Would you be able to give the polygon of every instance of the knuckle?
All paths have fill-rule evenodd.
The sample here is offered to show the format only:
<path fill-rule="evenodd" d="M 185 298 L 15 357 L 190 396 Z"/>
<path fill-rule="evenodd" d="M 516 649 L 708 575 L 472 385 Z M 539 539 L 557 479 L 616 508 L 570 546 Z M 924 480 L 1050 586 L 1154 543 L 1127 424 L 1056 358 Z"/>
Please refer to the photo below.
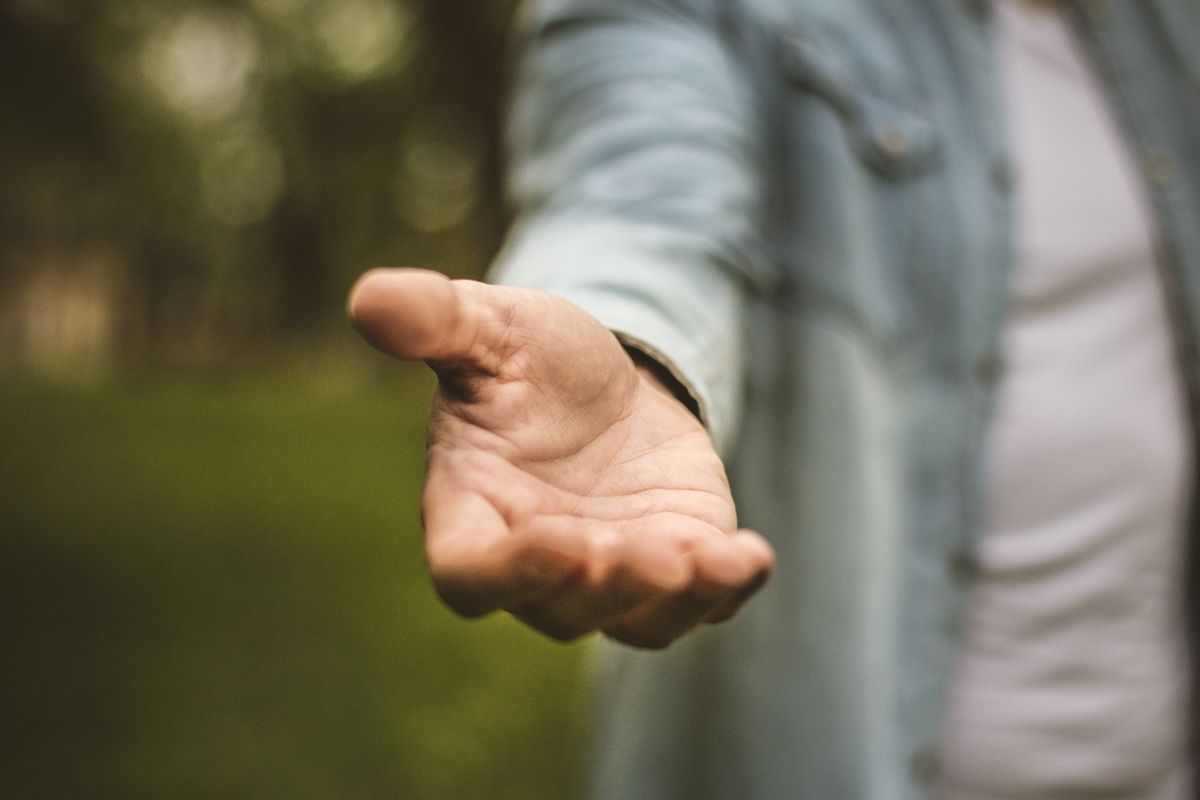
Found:
<path fill-rule="evenodd" d="M 639 649 L 659 651 L 666 649 L 682 635 L 683 631 L 648 630 L 635 628 L 614 628 L 603 631 L 607 637 L 622 643 Z"/>
<path fill-rule="evenodd" d="M 453 611 L 463 617 L 470 619 L 481 617 L 493 610 L 470 585 L 457 576 L 436 573 L 431 570 L 431 581 L 435 592 L 441 601 Z"/>
<path fill-rule="evenodd" d="M 710 611 L 727 599 L 732 592 L 731 587 L 718 583 L 697 581 L 675 597 L 673 602 L 678 612 L 689 616 L 702 615 Z"/>
<path fill-rule="evenodd" d="M 584 625 L 574 621 L 555 618 L 549 615 L 526 611 L 513 611 L 513 616 L 554 641 L 565 643 L 574 641 L 595 629 L 590 626 Z"/>
<path fill-rule="evenodd" d="M 538 628 L 543 634 L 555 641 L 562 643 L 569 643 L 577 640 L 586 634 L 592 631 L 589 629 L 582 630 L 572 629 L 564 629 L 551 626 Z"/>

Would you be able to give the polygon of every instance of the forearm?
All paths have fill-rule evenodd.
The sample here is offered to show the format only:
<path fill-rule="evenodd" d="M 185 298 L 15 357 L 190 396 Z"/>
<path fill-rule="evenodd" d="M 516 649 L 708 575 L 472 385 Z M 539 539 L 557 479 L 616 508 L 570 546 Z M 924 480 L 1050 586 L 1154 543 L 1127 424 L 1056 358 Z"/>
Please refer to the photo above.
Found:
<path fill-rule="evenodd" d="M 718 443 L 727 442 L 738 422 L 742 318 L 749 296 L 764 283 L 764 266 L 759 255 L 759 133 L 750 95 L 729 42 L 722 37 L 708 2 L 565 1 L 531 16 L 514 107 L 512 184 L 519 218 L 491 276 L 494 281 L 552 291 L 578 304 L 623 338 L 667 365 Z"/>

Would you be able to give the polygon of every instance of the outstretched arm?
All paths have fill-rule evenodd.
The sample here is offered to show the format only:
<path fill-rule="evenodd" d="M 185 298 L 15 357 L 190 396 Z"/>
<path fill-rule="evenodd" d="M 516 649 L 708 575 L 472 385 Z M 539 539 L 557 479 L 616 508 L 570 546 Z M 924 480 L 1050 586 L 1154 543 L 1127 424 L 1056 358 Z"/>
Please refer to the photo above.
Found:
<path fill-rule="evenodd" d="M 613 330 L 670 364 L 693 396 L 718 450 L 730 446 L 739 424 L 745 308 L 752 294 L 770 290 L 774 272 L 764 240 L 765 113 L 778 111 L 759 97 L 758 67 L 764 46 L 744 15 L 730 13 L 741 4 L 718 0 L 530 0 L 520 27 L 521 58 L 510 121 L 510 189 L 517 212 L 516 224 L 490 276 L 492 282 L 541 289 L 569 299 Z"/>
<path fill-rule="evenodd" d="M 569 639 L 595 629 L 635 646 L 662 647 L 700 623 L 725 620 L 764 582 L 773 564 L 772 550 L 758 534 L 738 530 L 724 468 L 699 420 L 645 371 L 636 367 L 609 329 L 574 304 L 544 292 L 457 281 L 422 270 L 375 270 L 360 280 L 351 295 L 350 313 L 357 327 L 374 346 L 397 358 L 427 361 L 440 378 L 432 409 L 423 511 L 429 567 L 439 594 L 453 609 L 471 617 L 502 608 L 554 638 Z"/>

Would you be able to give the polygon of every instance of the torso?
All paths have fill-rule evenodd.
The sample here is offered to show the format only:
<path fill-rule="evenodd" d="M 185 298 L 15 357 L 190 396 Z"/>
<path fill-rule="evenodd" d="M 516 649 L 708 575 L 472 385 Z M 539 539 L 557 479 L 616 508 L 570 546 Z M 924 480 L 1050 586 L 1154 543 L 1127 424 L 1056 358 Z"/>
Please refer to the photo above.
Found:
<path fill-rule="evenodd" d="M 1130 800 L 1176 800 L 1184 797 L 1187 676 L 1178 611 L 1185 517 L 1191 484 L 1188 424 L 1151 225 L 1133 166 L 1096 81 L 1072 41 L 1067 24 L 1048 3 L 1000 2 L 998 35 L 1012 146 L 1017 166 L 1017 265 L 1004 346 L 1005 371 L 998 389 L 998 410 L 990 436 L 987 508 L 979 555 L 982 568 L 973 598 L 945 736 L 942 796 L 956 800 L 1091 797 L 1099 786 Z"/>

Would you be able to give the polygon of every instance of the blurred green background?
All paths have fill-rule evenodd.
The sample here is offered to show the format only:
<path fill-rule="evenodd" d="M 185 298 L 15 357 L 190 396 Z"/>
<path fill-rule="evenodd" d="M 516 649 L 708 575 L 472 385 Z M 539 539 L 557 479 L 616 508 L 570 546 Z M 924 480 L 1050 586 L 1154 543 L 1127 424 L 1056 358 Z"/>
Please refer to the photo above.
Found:
<path fill-rule="evenodd" d="M 0 0 L 0 594 L 5 620 L 0 797 L 27 798 L 568 798 L 578 794 L 584 695 L 581 648 L 549 644 L 504 617 L 463 623 L 437 604 L 423 572 L 418 512 L 425 407 L 433 384 L 423 368 L 392 363 L 359 343 L 343 320 L 344 293 L 360 270 L 378 264 L 421 264 L 465 277 L 480 274 L 504 230 L 499 123 L 506 79 L 511 0 L 228 0 L 169 4 L 144 0 Z"/>

